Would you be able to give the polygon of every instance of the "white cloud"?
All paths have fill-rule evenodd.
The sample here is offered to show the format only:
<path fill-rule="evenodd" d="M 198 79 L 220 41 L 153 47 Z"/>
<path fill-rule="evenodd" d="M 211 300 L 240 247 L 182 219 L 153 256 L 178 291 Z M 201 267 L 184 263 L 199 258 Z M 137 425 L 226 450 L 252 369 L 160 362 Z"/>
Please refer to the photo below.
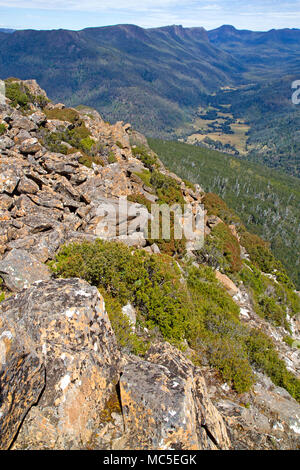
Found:
<path fill-rule="evenodd" d="M 0 0 L 0 6 L 19 8 L 24 8 L 54 10 L 90 11 L 121 10 L 129 10 L 134 9 L 139 11 L 143 11 L 151 9 L 154 7 L 169 8 L 176 5 L 180 6 L 184 3 L 177 0 L 145 0 L 141 1 L 137 0 L 87 0 L 83 2 L 82 0 L 64 0 L 63 2 L 60 0 L 51 0 L 51 3 L 47 0 Z M 185 3 L 192 4 L 196 2 L 190 0 Z"/>
<path fill-rule="evenodd" d="M 238 28 L 243 29 L 267 30 L 273 28 L 296 27 L 299 20 L 299 8 L 300 0 L 247 0 L 243 2 L 239 0 L 62 0 L 0 0 L 0 7 L 11 7 L 4 10 L 1 19 L 3 23 L 10 24 L 18 28 L 37 28 L 48 29 L 60 27 L 66 27 L 70 29 L 81 29 L 87 26 L 97 26 L 121 23 L 132 23 L 144 27 L 154 27 L 175 24 L 181 24 L 186 27 L 203 26 L 209 30 L 224 24 L 232 24 Z M 28 14 L 33 15 L 30 21 Z"/>

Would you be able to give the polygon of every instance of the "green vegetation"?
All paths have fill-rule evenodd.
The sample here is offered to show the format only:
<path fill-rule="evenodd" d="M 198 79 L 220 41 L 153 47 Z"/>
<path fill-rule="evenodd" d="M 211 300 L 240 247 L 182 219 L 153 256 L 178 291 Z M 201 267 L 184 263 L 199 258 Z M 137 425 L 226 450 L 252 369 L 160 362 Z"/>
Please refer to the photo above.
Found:
<path fill-rule="evenodd" d="M 9 83 L 6 82 L 6 97 L 10 99 L 12 103 L 12 106 L 15 107 L 18 105 L 24 109 L 28 109 L 29 99 L 27 95 L 22 89 L 21 85 L 17 82 Z"/>
<path fill-rule="evenodd" d="M 151 203 L 144 195 L 137 193 L 135 194 L 129 195 L 127 198 L 128 201 L 143 205 L 144 206 L 146 207 L 149 213 L 151 213 Z"/>
<path fill-rule="evenodd" d="M 203 248 L 196 253 L 198 260 L 203 263 L 206 263 L 211 266 L 220 269 L 227 274 L 239 272 L 242 267 L 242 263 L 239 243 L 226 224 L 220 223 L 212 229 L 211 234 L 207 237 Z"/>
<path fill-rule="evenodd" d="M 116 141 L 116 145 L 121 149 L 123 149 L 124 148 L 121 142 L 120 141 Z"/>
<path fill-rule="evenodd" d="M 277 271 L 274 275 L 270 277 L 261 273 L 260 269 L 257 269 L 257 267 L 249 262 L 247 262 L 239 273 L 239 277 L 247 288 L 251 291 L 254 303 L 254 308 L 258 314 L 276 326 L 283 326 L 289 331 L 289 326 L 287 320 L 287 314 L 293 316 L 300 312 L 300 301 L 299 296 L 295 293 L 293 285 L 289 282 L 284 282 L 280 281 L 281 277 L 281 273 Z"/>
<path fill-rule="evenodd" d="M 158 197 L 157 204 L 166 204 L 170 207 L 177 205 L 183 206 L 184 200 L 180 186 L 178 182 L 172 178 L 155 170 L 150 173 L 149 186 L 153 188 Z M 186 241 L 184 236 L 180 239 L 175 239 L 174 234 L 175 217 L 173 211 L 170 216 L 170 239 L 161 238 L 156 240 L 148 240 L 151 242 L 156 243 L 161 251 L 171 256 L 174 255 L 178 255 L 182 256 L 185 252 L 185 245 Z M 160 224 L 162 224 L 162 215 L 160 215 Z"/>
<path fill-rule="evenodd" d="M 1 303 L 4 299 L 5 301 L 5 293 L 2 289 L 2 287 L 3 281 L 1 277 L 0 279 L 0 301 Z"/>
<path fill-rule="evenodd" d="M 91 284 L 103 289 L 111 296 L 118 299 L 119 304 L 126 305 L 129 301 L 137 308 L 144 317 L 148 328 L 158 326 L 165 337 L 179 342 L 183 339 L 187 312 L 183 312 L 185 308 L 183 300 L 184 291 L 180 281 L 180 272 L 173 258 L 161 257 L 157 258 L 148 256 L 144 251 L 136 251 L 133 256 L 131 250 L 124 245 L 111 242 L 104 242 L 99 240 L 94 243 L 74 244 L 63 248 L 57 257 L 55 267 L 56 273 L 64 277 L 80 277 L 86 280 Z"/>
<path fill-rule="evenodd" d="M 241 221 L 237 215 L 227 205 L 217 194 L 211 193 L 204 193 L 203 202 L 208 216 L 213 215 L 217 216 L 221 219 L 227 224 L 232 224 L 241 225 Z"/>
<path fill-rule="evenodd" d="M 105 164 L 103 160 L 100 156 L 98 156 L 92 157 L 82 152 L 81 151 L 82 155 L 79 159 L 79 162 L 89 168 L 93 167 L 92 166 L 92 163 L 94 163 L 101 166 L 104 166 Z"/>
<path fill-rule="evenodd" d="M 299 289 L 300 285 L 300 236 L 298 228 L 300 223 L 300 215 L 299 211 L 300 195 L 299 180 L 263 166 L 241 160 L 209 149 L 197 147 L 177 142 L 149 139 L 150 146 L 158 155 L 165 165 L 182 177 L 201 185 L 206 192 L 216 193 L 235 211 L 236 215 L 229 209 L 225 207 L 223 202 L 215 196 L 209 195 L 205 196 L 204 202 L 210 212 L 220 216 L 228 223 L 233 223 L 238 226 L 243 224 L 239 221 L 242 220 L 246 228 L 252 232 L 269 241 L 272 252 L 282 263 L 284 267 Z M 247 243 L 247 235 L 243 240 L 250 252 L 256 251 L 257 261 L 263 269 L 267 269 L 268 264 L 273 262 L 265 257 L 266 267 L 257 260 L 264 250 L 263 244 L 260 248 L 255 242 L 255 247 L 251 249 L 252 238 L 251 243 Z"/>
<path fill-rule="evenodd" d="M 110 152 L 108 156 L 108 163 L 111 164 L 116 163 L 117 161 L 117 159 L 113 152 Z"/>
<path fill-rule="evenodd" d="M 79 158 L 79 162 L 88 167 L 92 167 L 92 163 L 99 165 L 104 166 L 104 160 L 101 155 L 103 152 L 102 146 L 92 138 L 91 139 L 90 133 L 76 111 L 74 110 L 62 109 L 64 110 L 54 110 L 55 112 L 59 111 L 56 118 L 67 119 L 74 122 L 74 128 L 55 132 L 50 132 L 42 128 L 40 137 L 44 146 L 51 152 L 61 153 L 65 155 L 77 152 L 79 152 L 83 155 Z M 110 156 L 108 156 L 108 160 L 110 163 Z"/>
<path fill-rule="evenodd" d="M 151 169 L 157 164 L 157 159 L 153 156 L 150 155 L 144 147 L 133 147 L 132 150 L 133 155 L 142 161 L 142 162 L 146 168 Z"/>
<path fill-rule="evenodd" d="M 37 105 L 43 108 L 50 101 L 42 95 L 35 95 L 31 94 L 28 88 L 23 84 L 13 80 L 16 79 L 5 79 L 6 91 L 6 97 L 10 99 L 12 103 L 11 103 L 13 107 L 20 106 L 23 111 L 28 111 L 30 103 Z"/>
<path fill-rule="evenodd" d="M 80 140 L 80 146 L 84 152 L 90 152 L 95 144 L 95 140 L 93 139 L 89 136 L 86 137 Z"/>
<path fill-rule="evenodd" d="M 266 335 L 259 330 L 252 330 L 246 341 L 247 350 L 251 363 L 257 368 L 265 372 L 272 380 L 277 385 L 283 387 L 298 401 L 300 401 L 300 380 L 295 377 L 292 373 L 287 370 L 284 361 L 280 360 L 274 348 L 272 342 Z"/>
<path fill-rule="evenodd" d="M 149 255 L 144 251 L 131 249 L 121 244 L 98 240 L 93 243 L 72 244 L 62 248 L 51 266 L 57 277 L 80 277 L 99 288 L 106 300 L 108 312 L 121 347 L 139 354 L 144 354 L 148 344 L 142 334 L 144 325 L 154 334 L 157 328 L 165 339 L 183 348 L 185 339 L 195 352 L 194 359 L 196 363 L 201 362 L 201 357 L 206 356 L 210 364 L 218 369 L 226 381 L 231 382 L 238 394 L 249 390 L 255 379 L 250 365 L 268 374 L 276 384 L 285 387 L 296 399 L 300 399 L 300 381 L 287 371 L 285 364 L 279 358 L 270 339 L 260 332 L 244 326 L 239 320 L 239 308 L 218 282 L 212 269 L 204 265 L 197 268 L 181 261 L 180 267 L 171 257 L 164 255 Z M 137 333 L 132 333 L 120 307 L 129 302 L 136 308 L 138 317 Z"/>
<path fill-rule="evenodd" d="M 0 136 L 4 134 L 6 132 L 6 128 L 5 124 L 0 123 Z"/>
<path fill-rule="evenodd" d="M 122 312 L 122 306 L 119 301 L 117 297 L 114 297 L 108 293 L 105 289 L 101 288 L 100 287 L 100 291 L 104 297 L 106 310 L 110 319 L 111 323 L 120 347 L 125 351 L 130 352 L 141 355 L 144 355 L 148 347 L 148 342 L 140 338 L 134 333 L 127 317 Z"/>
<path fill-rule="evenodd" d="M 74 109 L 68 108 L 58 109 L 60 108 L 56 108 L 52 109 L 44 109 L 44 113 L 46 114 L 47 119 L 52 120 L 56 120 L 72 122 L 70 123 L 75 124 L 80 120 L 80 116 L 78 112 Z"/>
<path fill-rule="evenodd" d="M 154 167 L 149 165 L 151 171 L 147 170 L 135 173 L 143 182 L 147 186 L 153 189 L 153 192 L 158 196 L 157 204 L 166 204 L 171 207 L 174 205 L 179 205 L 183 208 L 184 200 L 179 183 L 174 179 L 157 171 L 155 165 Z M 185 252 L 185 245 L 186 241 L 184 237 L 181 239 L 175 239 L 174 234 L 174 215 L 171 211 L 170 220 L 170 239 L 161 238 L 156 240 L 149 240 L 150 243 L 156 243 L 160 249 L 160 251 L 171 256 L 174 255 L 178 255 L 182 256 Z M 151 206 L 148 200 L 144 197 L 135 195 L 128 200 L 140 203 L 146 206 L 149 212 L 151 212 Z M 160 214 L 160 226 L 162 222 L 162 214 Z"/>

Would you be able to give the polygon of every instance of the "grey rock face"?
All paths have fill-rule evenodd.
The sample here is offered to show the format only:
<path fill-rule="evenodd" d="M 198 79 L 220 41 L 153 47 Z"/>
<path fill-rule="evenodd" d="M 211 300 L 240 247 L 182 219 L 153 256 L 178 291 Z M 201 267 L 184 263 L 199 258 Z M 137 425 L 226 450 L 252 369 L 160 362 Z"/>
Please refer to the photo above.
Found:
<path fill-rule="evenodd" d="M 0 336 L 5 348 L 5 364 L 1 365 L 0 381 L 2 400 L 0 404 L 0 448 L 5 449 L 9 447 L 26 413 L 27 415 L 14 444 L 14 449 L 74 449 L 87 448 L 94 435 L 101 430 L 103 410 L 115 391 L 115 386 L 118 381 L 121 363 L 116 341 L 105 308 L 103 300 L 97 289 L 78 279 L 42 282 L 1 303 L 0 308 Z"/>
<path fill-rule="evenodd" d="M 37 193 L 39 189 L 39 186 L 33 181 L 28 178 L 24 177 L 22 177 L 18 185 L 18 190 L 20 193 L 24 193 L 33 194 Z"/>
<path fill-rule="evenodd" d="M 5 284 L 8 289 L 15 292 L 28 287 L 36 281 L 50 279 L 50 272 L 48 268 L 34 257 L 25 251 L 23 250 L 14 249 L 8 253 L 0 263 L 0 275 L 3 279 Z"/>
<path fill-rule="evenodd" d="M 13 140 L 6 136 L 0 138 L 0 150 L 10 149 L 10 148 L 14 146 L 14 144 Z"/>
<path fill-rule="evenodd" d="M 135 360 L 130 361 L 124 368 L 120 383 L 121 398 L 125 427 L 125 447 L 140 449 L 171 449 L 175 450 L 210 449 L 228 449 L 231 445 L 221 416 L 213 405 L 208 396 L 203 378 L 198 370 L 175 348 L 166 343 L 161 343 L 151 347 L 146 356 L 147 361 Z M 209 428 L 209 435 L 203 425 L 205 417 Z"/>
<path fill-rule="evenodd" d="M 20 146 L 20 152 L 26 155 L 29 154 L 34 154 L 40 151 L 42 147 L 41 146 L 36 138 L 31 138 L 23 141 Z"/>

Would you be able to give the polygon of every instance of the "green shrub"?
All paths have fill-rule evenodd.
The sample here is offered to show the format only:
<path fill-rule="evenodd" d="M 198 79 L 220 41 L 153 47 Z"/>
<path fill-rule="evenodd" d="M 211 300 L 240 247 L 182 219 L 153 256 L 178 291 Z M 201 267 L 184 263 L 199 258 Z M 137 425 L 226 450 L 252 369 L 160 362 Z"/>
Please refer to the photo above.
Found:
<path fill-rule="evenodd" d="M 111 296 L 103 289 L 100 289 L 105 301 L 106 310 L 108 314 L 110 320 L 119 345 L 125 351 L 140 355 L 145 355 L 148 344 L 138 337 L 132 330 L 127 317 L 122 313 L 122 306 L 118 300 L 118 299 Z"/>
<path fill-rule="evenodd" d="M 195 192 L 196 190 L 196 188 L 194 184 L 189 181 L 184 179 L 185 180 L 183 180 L 186 186 L 190 189 Z"/>
<path fill-rule="evenodd" d="M 180 342 L 184 337 L 186 317 L 186 303 L 182 300 L 184 295 L 177 266 L 171 258 L 165 257 L 150 256 L 143 251 L 136 251 L 133 255 L 129 248 L 121 244 L 98 240 L 94 243 L 72 244 L 62 249 L 57 257 L 54 269 L 59 276 L 66 277 L 79 277 L 100 288 L 104 288 L 107 293 L 124 305 L 130 302 L 140 311 L 149 327 L 158 326 L 165 337 L 170 340 Z"/>
<path fill-rule="evenodd" d="M 246 250 L 249 255 L 252 262 L 255 265 L 261 270 L 266 273 L 272 273 L 276 270 L 280 270 L 281 272 L 285 272 L 280 262 L 275 259 L 272 253 L 269 248 L 269 244 L 263 240 L 259 236 L 250 233 L 244 230 L 240 231 L 241 244 Z"/>
<path fill-rule="evenodd" d="M 117 159 L 113 152 L 110 152 L 107 159 L 109 164 L 112 164 L 117 162 Z"/>
<path fill-rule="evenodd" d="M 170 207 L 178 203 L 182 208 L 184 205 L 184 200 L 180 186 L 173 178 L 162 174 L 156 171 L 151 172 L 147 171 L 144 171 L 140 173 L 136 173 L 146 185 L 152 188 L 156 193 L 158 197 L 157 204 L 168 204 Z M 180 239 L 175 239 L 174 234 L 174 229 L 175 221 L 173 212 L 171 212 L 170 221 L 170 239 L 165 239 L 161 238 L 153 240 L 149 239 L 149 243 L 156 243 L 158 246 L 161 252 L 171 256 L 174 255 L 184 256 L 185 250 L 186 240 L 184 236 Z M 162 217 L 160 214 L 160 228 L 162 224 Z M 143 204 L 148 208 L 150 204 Z"/>
<path fill-rule="evenodd" d="M 44 146 L 50 151 L 56 153 L 60 153 L 66 155 L 67 155 L 68 151 L 68 147 L 65 145 L 61 143 L 63 139 L 63 133 L 60 133 L 56 132 L 50 133 L 46 132 L 43 137 L 42 140 Z"/>
<path fill-rule="evenodd" d="M 250 362 L 257 368 L 266 373 L 271 378 L 275 385 L 283 387 L 298 401 L 300 401 L 300 380 L 287 370 L 286 366 L 283 360 L 280 359 L 276 351 L 270 338 L 269 338 L 259 330 L 252 330 L 249 335 L 246 342 L 247 353 L 248 353 Z"/>
<path fill-rule="evenodd" d="M 141 160 L 145 167 L 149 169 L 153 169 L 153 167 L 157 166 L 157 158 L 148 154 L 146 149 L 143 147 L 133 147 L 132 150 L 133 155 L 140 160 Z"/>
<path fill-rule="evenodd" d="M 289 331 L 289 325 L 287 321 L 287 312 L 291 316 L 296 315 L 300 310 L 300 301 L 299 296 L 295 293 L 289 280 L 287 281 L 285 276 L 281 277 L 276 275 L 276 281 L 273 280 L 262 274 L 259 269 L 248 261 L 240 272 L 239 277 L 252 294 L 253 302 L 256 313 L 267 320 L 275 326 L 282 326 Z M 282 283 L 278 281 L 279 277 L 284 281 Z"/>
<path fill-rule="evenodd" d="M 293 338 L 289 337 L 291 336 L 286 335 L 283 339 L 283 340 L 288 346 L 293 347 L 294 342 Z"/>
<path fill-rule="evenodd" d="M 180 186 L 178 182 L 169 176 L 164 175 L 160 172 L 154 171 L 151 175 L 150 180 L 150 184 L 155 188 L 157 195 L 159 199 L 159 203 L 167 204 L 171 205 L 176 204 L 184 205 L 184 200 Z"/>
<path fill-rule="evenodd" d="M 60 132 L 56 132 L 50 133 L 44 130 L 41 138 L 44 145 L 49 151 L 65 154 L 73 153 L 77 151 L 81 151 L 86 156 L 98 158 L 98 150 L 99 145 L 91 138 L 88 130 L 82 122 L 78 121 L 77 125 L 74 129 L 70 130 L 68 129 Z M 71 149 L 66 146 L 61 142 L 64 142 L 70 145 Z M 94 161 L 93 159 L 90 161 Z"/>
<path fill-rule="evenodd" d="M 95 144 L 95 141 L 89 136 L 86 137 L 80 140 L 80 147 L 83 151 L 88 152 L 90 152 L 92 148 Z"/>
<path fill-rule="evenodd" d="M 196 267 L 186 263 L 178 264 L 171 257 L 164 255 L 150 255 L 142 250 L 133 250 L 122 244 L 98 240 L 92 243 L 71 244 L 62 248 L 51 266 L 56 275 L 62 277 L 79 277 L 98 287 L 105 298 L 108 312 L 120 345 L 128 350 L 142 355 L 147 347 L 146 342 L 132 333 L 127 320 L 122 313 L 121 307 L 129 302 L 135 307 L 140 321 L 152 331 L 158 329 L 164 338 L 182 348 L 185 339 L 195 352 L 195 362 L 200 362 L 203 355 L 207 357 L 210 365 L 218 369 L 224 380 L 229 381 L 239 394 L 249 390 L 254 380 L 251 365 L 270 376 L 275 384 L 285 387 L 296 399 L 300 400 L 299 381 L 286 368 L 284 362 L 280 360 L 271 340 L 259 331 L 250 329 L 239 321 L 239 307 L 219 284 L 212 269 L 207 266 Z"/>
<path fill-rule="evenodd" d="M 211 234 L 207 237 L 203 248 L 195 254 L 200 262 L 205 262 L 211 266 L 220 269 L 228 274 L 240 271 L 242 267 L 242 263 L 239 243 L 226 224 L 220 223 L 212 229 Z"/>
<path fill-rule="evenodd" d="M 46 115 L 47 119 L 52 120 L 68 121 L 74 124 L 79 123 L 77 122 L 81 120 L 79 113 L 75 110 L 70 108 L 59 109 L 55 108 L 56 109 L 45 109 L 43 110 Z"/>
<path fill-rule="evenodd" d="M 24 84 L 20 82 L 16 81 L 18 79 L 11 78 L 6 80 L 5 79 L 6 87 L 6 97 L 12 101 L 12 106 L 15 107 L 18 105 L 25 111 L 29 110 L 29 104 L 31 103 L 43 109 L 50 100 L 42 95 L 35 95 L 30 92 L 28 87 Z"/>
<path fill-rule="evenodd" d="M 227 205 L 217 194 L 213 193 L 205 193 L 202 201 L 204 205 L 208 215 L 213 215 L 217 216 L 222 219 L 225 223 L 230 224 L 234 224 L 241 225 L 241 220 Z"/>
<path fill-rule="evenodd" d="M 149 170 L 144 170 L 141 172 L 137 172 L 133 173 L 136 174 L 143 182 L 146 186 L 151 187 L 152 187 L 152 185 L 150 181 L 151 179 L 151 174 Z"/>
<path fill-rule="evenodd" d="M 286 317 L 286 308 L 276 302 L 276 299 L 268 296 L 269 295 L 265 295 L 260 297 L 258 302 L 259 308 L 261 314 L 264 318 L 272 323 L 276 326 L 283 326 L 288 328 Z"/>
<path fill-rule="evenodd" d="M 239 393 L 243 393 L 248 391 L 254 383 L 254 375 L 246 356 L 240 345 L 235 342 L 227 340 L 214 339 L 210 345 L 211 350 L 210 361 L 211 365 L 217 368 L 222 373 L 223 379 L 233 383 L 235 390 Z"/>
<path fill-rule="evenodd" d="M 0 136 L 4 134 L 6 132 L 6 128 L 5 124 L 2 124 L 1 122 L 0 127 Z"/>
<path fill-rule="evenodd" d="M 146 207 L 149 213 L 151 213 L 151 203 L 144 195 L 137 193 L 130 195 L 127 198 L 128 201 L 143 205 L 144 206 Z"/>
<path fill-rule="evenodd" d="M 0 280 L 0 301 L 1 303 L 4 299 L 5 301 L 5 294 L 3 290 L 2 292 L 2 287 L 3 281 L 1 277 Z"/>
<path fill-rule="evenodd" d="M 29 97 L 28 97 L 20 83 L 14 82 L 10 83 L 6 82 L 6 97 L 10 99 L 12 103 L 11 103 L 13 107 L 19 106 L 24 109 L 28 109 L 29 101 L 30 103 Z"/>
<path fill-rule="evenodd" d="M 79 163 L 80 163 L 89 168 L 93 167 L 92 166 L 92 163 L 94 163 L 101 166 L 104 166 L 104 162 L 102 158 L 100 156 L 92 157 L 86 154 L 82 151 L 81 152 L 81 156 L 79 159 Z M 75 148 L 74 150 L 76 150 Z"/>

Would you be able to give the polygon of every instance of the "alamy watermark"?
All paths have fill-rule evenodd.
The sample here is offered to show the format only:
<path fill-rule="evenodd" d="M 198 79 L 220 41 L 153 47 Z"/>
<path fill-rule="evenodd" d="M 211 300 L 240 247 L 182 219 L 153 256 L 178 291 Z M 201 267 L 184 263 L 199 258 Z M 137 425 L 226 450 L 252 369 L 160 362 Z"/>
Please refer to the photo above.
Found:
<path fill-rule="evenodd" d="M 103 239 L 124 239 L 129 238 L 133 244 L 138 242 L 142 239 L 154 241 L 157 240 L 180 240 L 184 239 L 193 244 L 193 249 L 198 250 L 202 248 L 204 244 L 204 208 L 202 204 L 175 204 L 171 206 L 166 204 L 159 204 L 153 203 L 149 211 L 145 206 L 127 201 L 127 198 L 118 198 L 120 199 L 103 201 L 99 205 L 96 211 L 96 216 L 97 224 L 95 228 L 96 235 Z"/>
<path fill-rule="evenodd" d="M 0 105 L 3 104 L 5 104 L 5 82 L 2 80 L 0 80 Z"/>
<path fill-rule="evenodd" d="M 292 82 L 291 87 L 291 88 L 295 90 L 292 95 L 292 102 L 295 106 L 296 105 L 300 104 L 300 80 L 296 80 Z"/>

